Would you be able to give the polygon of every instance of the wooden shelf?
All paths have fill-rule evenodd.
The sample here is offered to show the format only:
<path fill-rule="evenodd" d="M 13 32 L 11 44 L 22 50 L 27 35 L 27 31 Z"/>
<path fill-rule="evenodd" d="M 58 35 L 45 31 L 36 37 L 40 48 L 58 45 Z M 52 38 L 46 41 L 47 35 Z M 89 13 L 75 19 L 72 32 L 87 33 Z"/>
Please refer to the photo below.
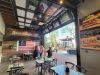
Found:
<path fill-rule="evenodd" d="M 100 48 L 96 48 L 86 47 L 81 47 L 81 49 L 92 50 L 100 50 Z"/>
<path fill-rule="evenodd" d="M 84 31 L 96 29 L 100 28 L 100 24 L 96 24 L 98 25 L 94 25 L 90 27 L 88 27 L 84 29 L 80 29 L 80 31 Z"/>
<path fill-rule="evenodd" d="M 92 20 L 97 18 L 97 16 L 95 16 L 87 20 L 83 21 L 84 22 L 88 22 Z"/>

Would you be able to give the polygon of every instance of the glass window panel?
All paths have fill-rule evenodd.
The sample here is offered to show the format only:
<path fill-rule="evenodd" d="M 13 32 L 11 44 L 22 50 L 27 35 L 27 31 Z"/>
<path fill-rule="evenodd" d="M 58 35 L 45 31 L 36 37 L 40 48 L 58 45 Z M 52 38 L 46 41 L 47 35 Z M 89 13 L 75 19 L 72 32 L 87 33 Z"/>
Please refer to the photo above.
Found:
<path fill-rule="evenodd" d="M 63 10 L 64 10 L 64 7 L 60 8 L 53 16 L 55 16 Z"/>
<path fill-rule="evenodd" d="M 49 29 L 52 29 L 52 26 L 50 26 Z"/>
<path fill-rule="evenodd" d="M 30 24 L 25 24 L 25 26 L 30 27 Z"/>
<path fill-rule="evenodd" d="M 31 23 L 31 20 L 27 19 L 26 18 L 26 23 Z"/>
<path fill-rule="evenodd" d="M 43 8 L 42 11 L 44 13 L 48 7 L 47 4 L 46 4 L 42 2 L 41 1 L 40 6 Z"/>
<path fill-rule="evenodd" d="M 29 9 L 31 10 L 35 10 L 37 8 L 35 6 L 29 5 Z"/>
<path fill-rule="evenodd" d="M 52 15 L 60 6 L 56 4 L 54 4 L 47 10 L 46 15 Z"/>
<path fill-rule="evenodd" d="M 19 6 L 25 8 L 26 4 L 26 0 L 15 0 L 16 2 L 16 6 Z"/>
<path fill-rule="evenodd" d="M 62 24 L 70 20 L 70 18 L 68 14 L 67 13 L 63 15 L 61 19 L 60 17 L 61 24 Z"/>
<path fill-rule="evenodd" d="M 24 22 L 24 18 L 22 18 L 18 17 L 18 21 Z"/>
<path fill-rule="evenodd" d="M 46 29 L 45 28 L 45 32 L 48 32 L 50 30 Z"/>
<path fill-rule="evenodd" d="M 34 15 L 34 13 L 28 12 L 27 13 L 26 17 L 32 19 Z"/>
<path fill-rule="evenodd" d="M 46 15 L 44 19 L 46 22 L 50 16 L 51 15 Z"/>
<path fill-rule="evenodd" d="M 19 21 L 19 25 L 23 25 L 24 27 L 24 23 L 20 22 Z"/>
<path fill-rule="evenodd" d="M 24 26 L 19 26 L 19 28 L 24 28 Z"/>
<path fill-rule="evenodd" d="M 20 16 L 25 17 L 25 11 L 23 10 L 17 9 L 17 13 L 19 17 Z"/>
<path fill-rule="evenodd" d="M 56 22 L 53 24 L 54 28 L 55 28 L 59 26 L 59 22 Z"/>
<path fill-rule="evenodd" d="M 37 6 L 38 4 L 38 0 L 30 0 L 30 4 L 34 6 Z"/>

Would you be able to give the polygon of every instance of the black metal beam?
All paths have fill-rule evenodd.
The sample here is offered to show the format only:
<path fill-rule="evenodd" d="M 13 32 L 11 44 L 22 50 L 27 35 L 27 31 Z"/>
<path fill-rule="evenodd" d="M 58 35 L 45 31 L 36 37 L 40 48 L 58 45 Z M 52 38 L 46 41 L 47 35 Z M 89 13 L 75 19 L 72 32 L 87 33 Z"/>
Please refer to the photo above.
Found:
<path fill-rule="evenodd" d="M 30 24 L 30 23 L 19 21 L 17 21 L 23 23 Z"/>
<path fill-rule="evenodd" d="M 20 16 L 16 16 L 24 19 L 25 17 Z M 27 18 L 25 19 L 31 20 L 33 19 Z"/>
<path fill-rule="evenodd" d="M 26 17 L 29 4 L 29 0 L 26 0 L 26 4 L 25 8 L 26 6 L 25 14 L 24 25 L 25 28 Z"/>
<path fill-rule="evenodd" d="M 49 6 L 48 4 L 48 8 L 47 8 L 42 16 L 43 16 L 44 19 L 45 17 L 45 15 L 48 10 L 52 5 L 51 3 Z"/>
<path fill-rule="evenodd" d="M 53 21 L 54 18 L 55 20 L 55 17 L 58 18 L 66 13 L 67 12 L 63 10 L 63 12 L 58 14 L 47 23 L 48 24 Z M 43 30 L 47 29 L 45 28 L 41 29 Z M 48 27 L 48 26 L 47 25 L 47 27 Z"/>
<path fill-rule="evenodd" d="M 44 35 L 51 32 L 60 28 L 64 26 L 73 22 L 74 22 L 74 20 L 70 20 L 65 23 L 53 29 L 52 29 L 49 31 L 43 34 L 42 32 L 42 35 Z"/>
<path fill-rule="evenodd" d="M 27 28 L 20 28 L 16 25 L 7 25 L 9 24 L 5 25 L 8 27 L 5 28 L 11 28 L 24 30 L 30 31 L 33 30 L 31 31 L 35 30 L 34 31 L 36 30 L 34 29 L 29 30 L 31 29 L 26 27 Z M 20 25 L 18 26 L 23 26 L 21 25 Z"/>
<path fill-rule="evenodd" d="M 66 0 L 64 1 L 64 4 L 61 5 L 59 2 L 55 2 L 54 0 L 48 0 L 49 2 L 57 4 L 68 9 L 68 10 L 71 10 L 75 8 L 75 6 L 71 3 L 69 1 Z M 67 2 L 67 4 L 65 4 Z M 59 0 L 58 0 L 59 1 Z M 66 1 L 66 2 L 65 2 Z"/>
<path fill-rule="evenodd" d="M 81 66 L 81 62 L 80 53 L 80 31 L 79 27 L 80 29 L 79 25 L 78 12 L 76 7 L 73 11 L 74 16 L 75 20 L 75 33 L 76 41 L 76 45 L 77 57 L 77 63 L 80 67 Z"/>
<path fill-rule="evenodd" d="M 17 12 L 15 0 L 11 0 L 13 11 L 17 21 L 18 21 L 17 15 L 18 17 Z"/>

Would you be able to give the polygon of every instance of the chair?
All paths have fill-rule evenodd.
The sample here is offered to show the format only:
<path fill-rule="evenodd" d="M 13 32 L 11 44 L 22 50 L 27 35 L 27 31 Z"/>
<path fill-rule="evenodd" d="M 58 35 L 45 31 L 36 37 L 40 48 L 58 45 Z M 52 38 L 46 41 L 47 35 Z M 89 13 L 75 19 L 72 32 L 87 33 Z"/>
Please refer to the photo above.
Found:
<path fill-rule="evenodd" d="M 52 67 L 53 67 L 57 65 L 57 59 L 53 59 L 53 60 L 50 64 L 50 65 L 49 72 L 50 70 L 50 75 L 53 75 L 53 71 L 50 69 Z"/>
<path fill-rule="evenodd" d="M 44 72 L 44 74 L 42 75 L 46 75 L 45 74 L 46 71 L 50 71 L 50 61 L 45 61 L 42 65 L 42 69 Z"/>
<path fill-rule="evenodd" d="M 17 75 L 21 74 L 24 68 L 22 67 L 13 67 L 11 68 L 10 69 L 10 73 L 8 74 L 12 75 L 15 74 L 13 75 Z"/>
<path fill-rule="evenodd" d="M 50 71 L 48 72 L 52 73 L 50 69 L 52 67 L 56 66 L 57 64 L 57 59 L 53 59 L 53 61 L 45 61 L 43 65 L 42 63 L 42 68 L 44 71 L 44 75 L 46 71 Z"/>
<path fill-rule="evenodd" d="M 53 67 L 57 65 L 57 59 L 52 59 L 54 60 L 50 63 L 50 67 Z"/>
<path fill-rule="evenodd" d="M 38 72 L 39 74 L 39 69 L 41 65 L 42 64 L 38 64 L 37 61 L 35 66 L 37 71 L 38 68 Z"/>
<path fill-rule="evenodd" d="M 69 68 L 74 69 L 75 64 L 70 62 L 65 62 L 65 65 Z"/>
<path fill-rule="evenodd" d="M 85 68 L 78 65 L 75 65 L 75 70 L 81 72 L 85 74 L 87 73 L 87 70 Z"/>

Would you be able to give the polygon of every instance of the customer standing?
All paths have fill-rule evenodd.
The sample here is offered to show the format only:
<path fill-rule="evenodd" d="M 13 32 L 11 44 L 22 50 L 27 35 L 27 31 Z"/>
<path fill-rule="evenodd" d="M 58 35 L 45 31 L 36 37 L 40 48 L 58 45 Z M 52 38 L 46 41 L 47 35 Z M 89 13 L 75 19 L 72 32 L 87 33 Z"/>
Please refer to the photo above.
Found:
<path fill-rule="evenodd" d="M 40 44 L 39 51 L 39 52 L 41 58 L 44 52 L 44 47 L 41 45 Z"/>
<path fill-rule="evenodd" d="M 33 53 L 33 58 L 37 59 L 35 58 L 38 57 L 39 50 L 37 45 L 36 47 L 35 45 L 35 49 Z"/>
<path fill-rule="evenodd" d="M 48 56 L 48 58 L 52 57 L 52 48 L 50 46 L 48 52 L 47 50 Z"/>

